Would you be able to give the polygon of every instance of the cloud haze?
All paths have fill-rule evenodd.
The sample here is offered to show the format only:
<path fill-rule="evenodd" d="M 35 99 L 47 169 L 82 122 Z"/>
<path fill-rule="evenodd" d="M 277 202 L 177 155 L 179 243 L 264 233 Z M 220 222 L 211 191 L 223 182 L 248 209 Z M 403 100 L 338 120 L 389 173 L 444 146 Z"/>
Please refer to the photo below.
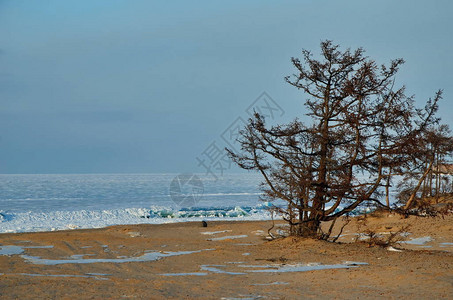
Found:
<path fill-rule="evenodd" d="M 293 72 L 290 62 L 292 56 L 299 56 L 302 48 L 318 51 L 320 40 L 332 39 L 344 47 L 365 47 L 368 55 L 382 64 L 393 58 L 403 57 L 406 61 L 397 79 L 421 100 L 431 97 L 438 88 L 446 89 L 440 111 L 444 122 L 453 125 L 451 88 L 453 63 L 450 52 L 453 42 L 450 31 L 453 26 L 451 17 L 452 5 L 449 1 L 381 1 L 373 3 L 326 1 L 231 1 L 222 3 L 177 1 L 0 1 L 0 173 L 92 173 L 115 172 L 199 172 L 195 158 L 235 120 L 261 92 L 266 91 L 283 107 L 287 119 L 302 115 L 304 95 L 285 83 L 283 78 Z"/>

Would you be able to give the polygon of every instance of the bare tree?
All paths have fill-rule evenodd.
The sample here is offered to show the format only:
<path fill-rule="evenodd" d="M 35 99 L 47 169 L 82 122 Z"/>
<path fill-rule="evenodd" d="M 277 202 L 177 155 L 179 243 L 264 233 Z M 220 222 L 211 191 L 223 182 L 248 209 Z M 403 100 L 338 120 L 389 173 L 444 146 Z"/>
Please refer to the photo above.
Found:
<path fill-rule="evenodd" d="M 430 126 L 421 132 L 417 145 L 415 145 L 410 162 L 407 169 L 404 173 L 404 179 L 400 184 L 401 191 L 400 196 L 405 203 L 404 208 L 406 210 L 412 207 L 418 197 L 423 202 L 424 197 L 427 196 L 439 198 L 440 194 L 441 176 L 441 172 L 440 168 L 446 166 L 446 159 L 450 158 L 453 152 L 453 138 L 447 125 L 441 125 L 439 126 Z M 433 189 L 433 178 L 436 183 Z M 423 190 L 419 189 L 423 186 Z"/>
<path fill-rule="evenodd" d="M 388 66 L 379 66 L 372 60 L 365 56 L 362 48 L 342 51 L 330 41 L 322 41 L 321 46 L 321 60 L 314 59 L 312 53 L 306 50 L 302 51 L 303 59 L 292 58 L 292 63 L 296 69 L 296 74 L 286 77 L 286 81 L 309 97 L 304 104 L 313 123 L 307 125 L 296 119 L 288 124 L 268 127 L 263 116 L 256 112 L 238 138 L 243 150 L 239 154 L 227 149 L 232 159 L 243 169 L 260 171 L 264 179 L 262 186 L 265 195 L 263 200 L 284 200 L 287 205 L 274 207 L 290 225 L 292 235 L 327 239 L 332 231 L 322 232 L 319 225 L 323 221 L 331 221 L 352 211 L 365 201 L 382 204 L 379 199 L 380 188 L 388 184 L 393 173 L 402 172 L 405 166 L 409 166 L 410 156 L 424 128 L 437 123 L 434 115 L 441 92 L 437 93 L 433 101 L 427 104 L 427 114 L 415 109 L 413 98 L 405 96 L 404 87 L 394 90 L 394 77 L 404 60 L 400 59 L 392 60 Z"/>

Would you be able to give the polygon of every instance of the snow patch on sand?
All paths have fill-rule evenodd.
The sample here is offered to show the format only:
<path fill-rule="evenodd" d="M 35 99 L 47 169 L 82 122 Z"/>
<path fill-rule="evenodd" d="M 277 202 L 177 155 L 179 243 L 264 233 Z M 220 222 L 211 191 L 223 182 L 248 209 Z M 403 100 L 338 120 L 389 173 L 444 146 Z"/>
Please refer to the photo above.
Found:
<path fill-rule="evenodd" d="M 433 239 L 429 236 L 425 236 L 427 237 L 414 238 L 410 240 L 402 242 L 404 243 L 414 245 L 423 245 L 428 242 L 431 242 Z"/>
<path fill-rule="evenodd" d="M 46 265 L 72 264 L 80 264 L 103 263 L 119 263 L 136 262 L 155 261 L 165 257 L 184 255 L 196 253 L 203 251 L 207 251 L 212 249 L 206 249 L 202 250 L 190 251 L 166 252 L 149 252 L 137 257 L 128 257 L 111 259 L 105 258 L 96 259 L 96 258 L 85 259 L 83 258 L 61 259 L 46 259 L 25 255 L 20 256 L 28 262 L 35 264 Z"/>
<path fill-rule="evenodd" d="M 208 239 L 208 241 L 218 241 L 232 239 L 236 239 L 245 238 L 249 236 L 247 235 L 236 235 L 234 236 L 226 236 L 214 238 Z"/>
<path fill-rule="evenodd" d="M 24 251 L 24 249 L 31 249 L 35 248 L 36 249 L 40 249 L 53 248 L 53 246 L 52 245 L 46 246 L 20 246 L 10 245 L 6 245 L 4 246 L 0 246 L 0 255 L 8 255 L 6 256 L 17 255 L 22 254 Z"/>

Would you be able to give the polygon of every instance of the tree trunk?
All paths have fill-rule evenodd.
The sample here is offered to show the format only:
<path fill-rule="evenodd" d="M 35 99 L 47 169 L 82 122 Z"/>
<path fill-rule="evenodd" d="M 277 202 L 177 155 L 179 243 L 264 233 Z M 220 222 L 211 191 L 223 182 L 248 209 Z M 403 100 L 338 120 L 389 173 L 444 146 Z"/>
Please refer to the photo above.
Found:
<path fill-rule="evenodd" d="M 387 208 L 390 208 L 389 194 L 389 190 L 391 169 L 389 169 L 389 173 L 386 180 L 385 193 L 386 191 L 386 204 Z"/>
<path fill-rule="evenodd" d="M 433 165 L 433 161 L 431 161 L 429 166 L 428 167 L 425 171 L 423 175 L 420 179 L 417 185 L 411 195 L 409 199 L 404 207 L 404 209 L 409 209 L 415 199 L 417 193 L 421 185 L 430 171 Z"/>
<path fill-rule="evenodd" d="M 440 155 L 438 151 L 436 161 L 436 204 L 438 203 L 440 190 L 440 171 L 439 173 Z"/>
<path fill-rule="evenodd" d="M 304 237 L 316 238 L 317 237 L 320 224 L 320 221 L 316 219 L 315 220 L 311 220 L 303 225 L 303 230 L 300 234 Z"/>

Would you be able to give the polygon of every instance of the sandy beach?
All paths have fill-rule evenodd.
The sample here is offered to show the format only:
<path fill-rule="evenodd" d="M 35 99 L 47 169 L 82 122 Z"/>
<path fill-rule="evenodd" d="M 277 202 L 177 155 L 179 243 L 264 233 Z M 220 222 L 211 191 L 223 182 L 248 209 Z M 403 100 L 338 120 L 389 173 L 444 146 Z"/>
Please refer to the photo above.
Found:
<path fill-rule="evenodd" d="M 386 215 L 379 218 L 356 218 L 345 229 L 338 243 L 286 237 L 270 241 L 266 240 L 268 228 L 272 225 L 271 221 L 223 222 L 209 222 L 206 228 L 197 222 L 156 225 L 139 225 L 115 226 L 99 229 L 30 233 L 0 234 L 0 299 L 47 299 L 51 298 L 74 299 L 128 298 L 149 299 L 292 299 L 313 298 L 320 299 L 343 298 L 353 299 L 357 298 L 450 299 L 453 292 L 453 215 L 442 218 L 403 218 L 397 215 Z M 384 235 L 410 224 L 404 242 L 396 245 L 403 251 L 393 251 L 363 242 L 354 242 L 365 221 L 367 228 Z M 273 234 L 285 227 L 283 223 L 278 222 Z"/>

